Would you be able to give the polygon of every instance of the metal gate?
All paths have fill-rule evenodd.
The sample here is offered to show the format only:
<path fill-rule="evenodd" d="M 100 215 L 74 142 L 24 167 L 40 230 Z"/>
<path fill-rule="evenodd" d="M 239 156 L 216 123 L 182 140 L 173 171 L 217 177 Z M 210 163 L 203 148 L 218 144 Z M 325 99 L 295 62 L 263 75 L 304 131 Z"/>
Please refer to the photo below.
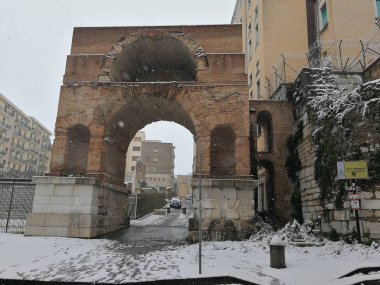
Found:
<path fill-rule="evenodd" d="M 27 216 L 32 210 L 35 188 L 35 184 L 33 184 L 31 179 L 0 179 L 0 233 L 24 233 Z"/>

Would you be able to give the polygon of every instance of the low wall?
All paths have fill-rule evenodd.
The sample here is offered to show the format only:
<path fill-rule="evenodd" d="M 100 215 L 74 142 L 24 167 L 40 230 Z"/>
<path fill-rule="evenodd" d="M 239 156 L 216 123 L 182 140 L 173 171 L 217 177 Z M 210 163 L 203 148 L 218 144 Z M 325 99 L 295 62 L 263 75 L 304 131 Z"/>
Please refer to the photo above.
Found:
<path fill-rule="evenodd" d="M 144 216 L 150 213 L 154 212 L 155 209 L 159 209 L 165 206 L 166 202 L 165 203 L 166 196 L 165 194 L 155 193 L 149 193 L 147 194 L 138 194 L 137 207 L 137 213 L 136 218 L 139 218 Z"/>
<path fill-rule="evenodd" d="M 92 238 L 127 226 L 128 220 L 127 213 L 128 193 L 126 189 L 107 184 L 94 178 L 74 177 L 35 177 L 32 182 L 36 184 L 35 194 L 32 213 L 28 216 L 25 231 L 25 235 L 41 236 L 56 236 L 69 237 Z"/>
<path fill-rule="evenodd" d="M 238 231 L 249 221 L 254 217 L 255 213 L 254 206 L 255 206 L 254 195 L 254 190 L 257 185 L 257 181 L 251 180 L 218 179 L 208 179 L 202 178 L 202 185 L 201 189 L 202 193 L 202 200 L 201 204 L 202 208 L 202 230 L 207 230 L 213 220 L 222 219 L 231 220 L 234 222 L 235 226 Z M 198 220 L 199 208 L 199 178 L 193 178 L 192 180 L 194 217 Z"/>

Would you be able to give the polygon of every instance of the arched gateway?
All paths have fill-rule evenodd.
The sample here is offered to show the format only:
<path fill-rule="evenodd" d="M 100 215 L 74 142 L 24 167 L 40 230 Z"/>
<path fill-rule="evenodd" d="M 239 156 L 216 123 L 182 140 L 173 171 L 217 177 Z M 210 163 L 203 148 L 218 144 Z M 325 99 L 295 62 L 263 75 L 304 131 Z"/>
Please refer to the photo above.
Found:
<path fill-rule="evenodd" d="M 26 235 L 52 235 L 76 237 L 92 237 L 123 227 L 126 219 L 126 204 L 128 193 L 123 182 L 125 170 L 125 154 L 132 139 L 138 130 L 153 122 L 163 120 L 175 122 L 185 127 L 194 135 L 198 155 L 202 155 L 204 225 L 206 229 L 213 219 L 224 218 L 233 220 L 238 228 L 246 221 L 254 216 L 253 180 L 250 175 L 249 134 L 249 109 L 247 79 L 245 74 L 240 25 L 220 25 L 216 26 L 152 27 L 78 28 L 74 30 L 71 53 L 67 59 L 66 70 L 60 95 L 50 172 L 45 177 L 35 178 L 37 186 L 33 209 L 27 223 Z M 198 181 L 194 177 L 193 184 L 195 214 L 198 206 Z M 198 162 L 194 172 L 198 173 Z"/>

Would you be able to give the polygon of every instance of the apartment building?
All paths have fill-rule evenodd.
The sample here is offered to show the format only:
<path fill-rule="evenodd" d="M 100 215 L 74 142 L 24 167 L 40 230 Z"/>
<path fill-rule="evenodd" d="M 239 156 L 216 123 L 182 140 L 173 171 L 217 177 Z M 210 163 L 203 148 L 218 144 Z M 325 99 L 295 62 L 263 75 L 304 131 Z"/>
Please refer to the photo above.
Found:
<path fill-rule="evenodd" d="M 168 187 L 173 188 L 174 184 L 174 167 L 175 149 L 172 143 L 164 143 L 160 141 L 143 141 L 142 144 L 141 160 L 142 160 L 145 166 L 145 174 L 146 180 L 150 186 L 157 187 L 160 191 L 164 191 Z"/>
<path fill-rule="evenodd" d="M 269 99 L 280 89 L 282 84 L 293 82 L 302 68 L 312 65 L 316 67 L 329 66 L 340 71 L 352 72 L 361 71 L 375 60 L 380 31 L 375 19 L 379 17 L 380 5 L 380 0 L 237 0 L 231 23 L 241 23 L 243 27 L 243 51 L 246 55 L 246 71 L 248 76 L 249 92 L 249 97 L 254 100 Z M 371 53 L 371 49 L 376 51 Z"/>
<path fill-rule="evenodd" d="M 42 175 L 49 170 L 51 147 L 51 132 L 45 127 L 35 118 L 27 115 L 4 96 L 0 93 L 0 172 L 4 175 L 11 174 L 28 175 L 26 176 L 37 175 Z"/>
<path fill-rule="evenodd" d="M 126 155 L 126 160 L 125 183 L 131 183 L 131 189 L 134 193 L 137 185 L 138 189 L 138 181 L 144 178 L 145 168 L 144 164 L 141 162 L 141 158 L 142 142 L 145 141 L 145 132 L 141 131 L 138 131 L 135 136 L 132 140 L 128 148 Z"/>

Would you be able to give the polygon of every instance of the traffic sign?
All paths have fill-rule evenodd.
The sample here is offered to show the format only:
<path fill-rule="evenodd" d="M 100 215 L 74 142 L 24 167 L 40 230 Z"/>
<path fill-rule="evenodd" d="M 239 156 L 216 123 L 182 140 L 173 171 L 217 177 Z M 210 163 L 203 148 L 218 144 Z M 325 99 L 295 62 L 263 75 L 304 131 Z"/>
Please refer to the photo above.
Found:
<path fill-rule="evenodd" d="M 337 164 L 338 179 L 368 179 L 368 168 L 367 161 L 338 161 Z"/>
<path fill-rule="evenodd" d="M 359 200 L 359 195 L 357 194 L 351 194 L 350 196 L 350 200 Z"/>
<path fill-rule="evenodd" d="M 360 210 L 360 204 L 359 200 L 351 200 L 351 209 L 354 210 Z"/>

